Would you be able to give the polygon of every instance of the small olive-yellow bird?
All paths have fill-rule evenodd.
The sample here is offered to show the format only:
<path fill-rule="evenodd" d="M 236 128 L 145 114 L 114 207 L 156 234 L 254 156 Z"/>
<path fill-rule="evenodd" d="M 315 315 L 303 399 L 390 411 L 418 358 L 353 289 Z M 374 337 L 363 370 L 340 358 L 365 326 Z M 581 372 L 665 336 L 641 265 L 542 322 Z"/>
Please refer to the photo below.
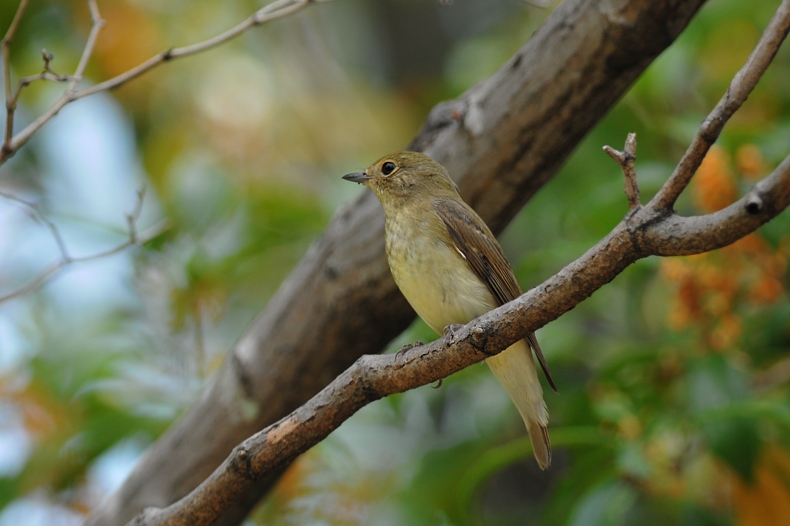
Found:
<path fill-rule="evenodd" d="M 463 201 L 445 168 L 424 154 L 413 152 L 398 152 L 382 158 L 362 172 L 344 175 L 343 179 L 363 184 L 372 190 L 382 205 L 385 216 L 385 246 L 391 272 L 402 293 L 420 317 L 440 335 L 447 326 L 466 323 L 483 314 L 518 297 L 522 292 L 500 246 L 487 226 L 474 210 Z M 548 413 L 530 349 L 534 351 L 552 388 L 556 389 L 535 335 L 531 335 L 485 361 L 513 401 L 525 423 L 532 443 L 535 457 L 541 469 L 546 469 L 551 463 L 551 447 L 547 428 Z"/>

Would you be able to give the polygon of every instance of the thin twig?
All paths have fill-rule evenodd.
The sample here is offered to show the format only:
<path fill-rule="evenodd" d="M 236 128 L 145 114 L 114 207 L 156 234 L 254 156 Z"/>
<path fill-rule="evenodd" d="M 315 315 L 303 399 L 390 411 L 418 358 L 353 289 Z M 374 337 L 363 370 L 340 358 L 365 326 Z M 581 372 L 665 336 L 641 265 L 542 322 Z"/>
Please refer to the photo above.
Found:
<path fill-rule="evenodd" d="M 15 107 L 22 89 L 39 80 L 47 80 L 55 82 L 64 82 L 72 79 L 67 75 L 54 73 L 51 69 L 35 75 L 31 75 L 20 79 L 17 90 L 14 95 L 13 100 L 14 107 Z"/>
<path fill-rule="evenodd" d="M 671 209 L 679 196 L 688 184 L 712 145 L 717 139 L 727 121 L 743 104 L 769 65 L 790 30 L 790 0 L 783 0 L 746 63 L 732 80 L 727 91 L 699 128 L 698 132 L 668 181 L 650 202 L 665 210 Z"/>
<path fill-rule="evenodd" d="M 137 234 L 135 244 L 128 240 L 110 249 L 87 256 L 79 257 L 73 257 L 71 260 L 72 263 L 81 263 L 99 259 L 113 255 L 133 246 L 140 246 L 154 239 L 168 230 L 171 226 L 171 222 L 165 219 L 142 232 Z"/>
<path fill-rule="evenodd" d="M 95 0 L 87 0 L 91 15 L 91 29 L 78 65 L 64 96 L 71 97 L 76 89 L 77 86 L 82 79 L 89 60 L 92 54 L 99 32 L 104 25 L 104 21 L 101 17 Z"/>
<path fill-rule="evenodd" d="M 54 56 L 43 49 L 42 52 L 42 57 L 44 61 L 44 69 L 40 74 L 20 78 L 17 89 L 12 98 L 6 103 L 7 113 L 7 126 L 13 129 L 13 118 L 22 90 L 34 82 L 41 80 L 47 80 L 57 82 L 63 82 L 71 80 L 72 77 L 55 72 L 50 63 L 54 60 Z"/>
<path fill-rule="evenodd" d="M 98 35 L 104 23 L 95 0 L 87 0 L 91 15 L 91 29 L 84 48 L 74 74 L 70 76 L 60 75 L 54 72 L 50 66 L 53 56 L 45 50 L 41 51 L 44 61 L 44 70 L 41 74 L 23 78 L 15 95 L 11 97 L 10 92 L 9 75 L 6 75 L 6 137 L 0 155 L 0 164 L 15 153 L 29 138 L 36 131 L 53 117 L 67 104 L 77 98 L 74 94 L 79 83 L 82 79 L 89 60 L 93 52 Z M 69 85 L 62 96 L 42 115 L 13 138 L 13 119 L 19 96 L 22 90 L 32 82 L 38 80 L 44 80 L 69 81 Z M 4 39 L 4 52 L 7 56 L 6 43 Z M 15 28 L 13 23 L 9 31 Z M 11 72 L 9 67 L 7 73 Z M 21 135 L 23 140 L 19 140 Z"/>
<path fill-rule="evenodd" d="M 60 232 L 56 225 L 43 213 L 37 205 L 13 195 L 0 191 L 0 196 L 22 205 L 34 219 L 43 223 L 50 232 L 58 248 L 60 255 L 59 259 L 53 262 L 31 279 L 23 286 L 10 292 L 0 296 L 0 304 L 31 293 L 45 284 L 62 270 L 73 263 L 82 263 L 107 257 L 123 251 L 130 247 L 144 244 L 160 235 L 169 228 L 169 221 L 162 221 L 141 233 L 137 232 L 137 222 L 140 216 L 145 193 L 142 189 L 137 191 L 137 199 L 133 211 L 126 216 L 128 225 L 128 235 L 127 240 L 109 249 L 85 256 L 77 257 L 71 256 Z"/>
<path fill-rule="evenodd" d="M 240 35 L 252 27 L 292 14 L 316 2 L 315 0 L 278 0 L 261 9 L 236 26 L 216 36 L 202 42 L 187 46 L 163 51 L 135 67 L 113 78 L 91 87 L 81 90 L 74 94 L 75 100 L 104 90 L 113 89 L 132 79 L 141 75 L 163 62 L 184 57 L 204 51 L 226 42 Z"/>
<path fill-rule="evenodd" d="M 136 205 L 132 212 L 126 216 L 129 243 L 134 244 L 137 242 L 137 233 L 136 224 L 141 212 L 146 190 L 146 186 L 141 186 L 137 191 L 137 200 Z"/>
<path fill-rule="evenodd" d="M 67 261 L 71 260 L 64 241 L 56 225 L 42 212 L 37 204 L 25 200 L 7 192 L 0 191 L 0 197 L 13 201 L 23 206 L 34 220 L 39 221 L 45 225 L 50 232 L 58 248 L 62 259 Z"/>
<path fill-rule="evenodd" d="M 163 51 L 131 69 L 103 82 L 81 90 L 76 90 L 76 85 L 82 78 L 85 66 L 94 46 L 96 37 L 103 23 L 100 17 L 94 0 L 88 0 L 91 7 L 93 25 L 79 65 L 71 80 L 72 84 L 60 98 L 46 111 L 15 136 L 7 138 L 0 153 L 0 164 L 10 157 L 65 106 L 74 101 L 102 91 L 116 88 L 165 62 L 195 54 L 229 41 L 251 28 L 292 14 L 312 4 L 331 0 L 278 0 L 260 9 L 241 23 L 227 31 L 202 42 L 187 46 Z"/>
<path fill-rule="evenodd" d="M 13 133 L 13 123 L 15 107 L 15 103 L 12 104 L 11 76 L 10 57 L 10 46 L 27 6 L 29 0 L 21 0 L 14 17 L 2 41 L 3 69 L 6 110 L 6 120 L 5 133 L 2 148 L 0 151 L 0 160 L 4 155 L 11 154 L 10 145 Z"/>
<path fill-rule="evenodd" d="M 639 188 L 634 164 L 636 159 L 636 154 L 637 142 L 635 133 L 629 133 L 625 143 L 624 151 L 618 151 L 607 145 L 602 149 L 621 166 L 625 181 L 625 191 L 629 204 L 629 209 L 633 211 L 641 206 Z"/>

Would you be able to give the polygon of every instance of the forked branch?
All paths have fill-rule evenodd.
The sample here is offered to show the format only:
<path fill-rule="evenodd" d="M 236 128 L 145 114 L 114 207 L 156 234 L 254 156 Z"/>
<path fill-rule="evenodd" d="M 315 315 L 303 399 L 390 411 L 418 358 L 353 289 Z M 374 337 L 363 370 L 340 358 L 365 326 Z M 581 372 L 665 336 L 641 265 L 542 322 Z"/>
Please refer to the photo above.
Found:
<path fill-rule="evenodd" d="M 12 96 L 12 84 L 10 72 L 10 47 L 28 4 L 29 0 L 21 0 L 14 17 L 2 41 L 2 51 L 4 86 L 4 91 L 6 107 L 6 124 L 3 145 L 0 151 L 0 160 L 2 160 L 4 155 L 11 153 L 5 151 L 10 143 L 13 132 L 13 124 L 14 114 L 18 92 L 16 96 Z"/>
<path fill-rule="evenodd" d="M 144 244 L 154 239 L 166 231 L 169 225 L 167 221 L 162 221 L 139 234 L 136 223 L 141 215 L 145 192 L 142 187 L 137 193 L 137 199 L 133 211 L 126 215 L 127 227 L 127 239 L 123 242 L 116 245 L 106 250 L 85 256 L 72 257 L 58 228 L 40 209 L 37 204 L 29 202 L 13 195 L 0 191 L 0 197 L 10 200 L 19 204 L 35 219 L 43 224 L 49 231 L 59 251 L 59 258 L 50 264 L 21 287 L 7 293 L 0 295 L 0 304 L 33 292 L 41 287 L 67 267 L 73 264 L 91 261 L 107 257 L 123 251 L 130 247 Z"/>
<path fill-rule="evenodd" d="M 716 141 L 729 118 L 742 106 L 773 59 L 790 30 L 790 2 L 784 0 L 781 4 L 746 63 L 733 78 L 727 90 L 714 109 L 703 122 L 692 142 L 678 164 L 670 178 L 653 199 L 657 207 L 664 209 L 671 209 L 679 196 L 688 184 L 712 145 Z"/>
<path fill-rule="evenodd" d="M 88 0 L 92 22 L 91 29 L 74 75 L 68 76 L 69 85 L 63 94 L 50 108 L 17 134 L 13 134 L 14 113 L 19 93 L 13 94 L 11 89 L 10 46 L 29 0 L 22 0 L 14 18 L 2 42 L 3 62 L 3 72 L 5 80 L 6 120 L 4 141 L 0 153 L 0 165 L 10 157 L 65 106 L 74 101 L 99 92 L 116 88 L 131 80 L 136 78 L 165 62 L 199 53 L 224 43 L 240 35 L 251 28 L 292 14 L 312 4 L 330 0 L 277 0 L 260 9 L 238 25 L 214 37 L 192 45 L 163 51 L 131 69 L 103 82 L 87 88 L 77 89 L 92 54 L 98 34 L 104 24 L 95 0 Z M 42 73 L 28 79 L 64 80 L 60 78 L 52 78 Z"/>

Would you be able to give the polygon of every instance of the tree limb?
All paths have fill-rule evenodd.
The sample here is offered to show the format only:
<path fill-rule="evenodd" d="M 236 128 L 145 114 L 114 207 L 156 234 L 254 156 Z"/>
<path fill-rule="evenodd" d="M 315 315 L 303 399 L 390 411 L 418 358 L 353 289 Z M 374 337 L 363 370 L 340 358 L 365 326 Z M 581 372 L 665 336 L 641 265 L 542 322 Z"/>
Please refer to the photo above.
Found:
<path fill-rule="evenodd" d="M 74 101 L 99 92 L 116 88 L 133 79 L 138 77 L 165 62 L 199 53 L 224 43 L 240 35 L 251 28 L 294 13 L 312 4 L 330 0 L 276 0 L 257 11 L 241 23 L 221 34 L 199 43 L 163 51 L 135 67 L 108 80 L 81 90 L 76 89 L 81 80 L 90 57 L 99 31 L 103 26 L 104 22 L 101 17 L 95 0 L 88 0 L 92 22 L 91 30 L 74 75 L 70 76 L 70 84 L 62 96 L 45 112 L 21 131 L 13 136 L 13 123 L 14 107 L 8 105 L 18 97 L 12 97 L 10 86 L 10 65 L 8 57 L 11 41 L 29 0 L 22 0 L 12 23 L 3 41 L 3 72 L 5 77 L 6 95 L 6 134 L 0 153 L 0 166 L 9 158 L 64 107 Z"/>
<path fill-rule="evenodd" d="M 30 0 L 21 0 L 14 17 L 2 41 L 2 49 L 4 88 L 6 108 L 6 118 L 4 139 L 2 149 L 3 153 L 10 142 L 13 132 L 13 122 L 15 107 L 16 97 L 12 97 L 11 79 L 10 70 L 10 47 L 28 4 Z"/>
<path fill-rule="evenodd" d="M 193 408 L 147 451 L 121 489 L 92 514 L 88 525 L 124 524 L 146 506 L 166 506 L 195 489 L 242 440 L 293 411 L 338 376 L 363 354 L 378 352 L 413 320 L 414 314 L 397 289 L 387 267 L 383 244 L 383 217 L 375 198 L 367 192 L 335 215 L 321 238 L 317 240 L 228 356 L 225 364 Z M 642 72 L 684 29 L 705 0 L 565 0 L 524 46 L 499 71 L 457 99 L 435 107 L 411 148 L 424 151 L 446 166 L 459 184 L 464 199 L 475 207 L 494 232 L 499 232 L 543 184 L 550 180 L 586 133 L 599 121 Z M 235 504 L 214 524 L 238 524 L 277 477 L 266 477 L 247 487 L 241 504 Z"/>
<path fill-rule="evenodd" d="M 727 121 L 741 106 L 752 91 L 774 57 L 790 29 L 790 5 L 783 1 L 745 64 L 734 77 L 728 89 L 714 109 L 701 125 L 697 134 L 668 181 L 653 199 L 658 207 L 668 209 L 672 207 L 678 197 L 686 187 L 712 145 L 717 139 Z"/>
<path fill-rule="evenodd" d="M 622 168 L 625 181 L 625 191 L 629 204 L 629 210 L 633 211 L 637 209 L 641 206 L 638 183 L 637 181 L 635 167 L 637 141 L 635 133 L 629 133 L 626 140 L 624 151 L 618 151 L 607 145 L 602 149 L 619 164 Z"/>
<path fill-rule="evenodd" d="M 137 222 L 141 213 L 145 193 L 143 188 L 137 191 L 137 199 L 133 211 L 126 216 L 127 224 L 127 240 L 113 247 L 90 255 L 75 257 L 70 254 L 57 226 L 41 211 L 37 205 L 0 190 L 0 197 L 16 202 L 25 207 L 34 218 L 43 223 L 50 232 L 60 254 L 60 258 L 50 264 L 21 287 L 4 294 L 0 294 L 0 304 L 28 294 L 38 289 L 67 267 L 75 263 L 86 262 L 107 257 L 123 251 L 130 247 L 147 243 L 162 234 L 168 227 L 168 221 L 162 221 L 138 234 Z"/>
<path fill-rule="evenodd" d="M 623 168 L 631 209 L 623 221 L 599 243 L 554 276 L 511 302 L 475 320 L 466 326 L 430 344 L 412 348 L 403 354 L 361 357 L 353 365 L 305 404 L 286 417 L 242 442 L 210 476 L 186 497 L 164 509 L 149 508 L 132 522 L 137 525 L 209 525 L 260 478 L 284 468 L 298 456 L 322 440 L 362 407 L 385 396 L 415 388 L 441 379 L 499 352 L 573 308 L 637 260 L 653 255 L 672 256 L 699 253 L 723 247 L 743 237 L 776 216 L 790 205 L 790 155 L 767 177 L 758 183 L 739 201 L 716 213 L 688 218 L 678 216 L 671 209 L 674 200 L 654 199 L 644 207 L 639 205 L 637 180 L 633 164 L 636 154 L 636 134 L 629 134 L 624 152 L 618 152 L 609 147 L 605 149 Z M 736 92 L 752 71 L 755 56 L 774 56 L 790 28 L 790 0 L 784 0 L 748 62 L 735 77 L 728 93 Z M 710 130 L 709 122 L 719 122 L 719 131 L 733 113 L 718 104 L 701 125 L 693 142 L 704 141 Z M 677 169 L 657 194 L 670 195 L 677 187 L 681 169 Z M 767 62 L 739 98 L 745 99 L 767 67 Z M 679 164 L 688 163 L 686 154 Z"/>
<path fill-rule="evenodd" d="M 286 417 L 242 442 L 210 477 L 183 499 L 163 509 L 149 508 L 130 523 L 139 526 L 198 526 L 212 524 L 224 509 L 241 496 L 260 478 L 284 468 L 297 457 L 322 440 L 365 405 L 386 396 L 416 388 L 441 379 L 499 352 L 567 312 L 612 280 L 630 264 L 649 255 L 686 255 L 720 248 L 740 239 L 777 215 L 790 205 L 790 158 L 789 154 L 772 174 L 759 183 L 744 197 L 721 212 L 693 218 L 682 218 L 653 203 L 641 208 L 636 216 L 630 213 L 611 233 L 581 257 L 541 284 L 508 304 L 492 311 L 431 344 L 414 347 L 404 353 L 362 356 L 347 370 L 305 404 Z M 635 144 L 631 133 L 628 143 Z"/>

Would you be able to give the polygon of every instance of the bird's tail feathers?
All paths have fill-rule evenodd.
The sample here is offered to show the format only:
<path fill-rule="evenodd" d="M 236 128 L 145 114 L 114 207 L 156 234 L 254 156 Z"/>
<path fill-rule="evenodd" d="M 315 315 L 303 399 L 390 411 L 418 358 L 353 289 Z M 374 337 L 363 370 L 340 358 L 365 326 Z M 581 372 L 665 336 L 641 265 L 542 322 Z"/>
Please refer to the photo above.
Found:
<path fill-rule="evenodd" d="M 543 393 L 529 346 L 522 340 L 495 356 L 490 357 L 486 361 L 496 378 L 506 391 L 517 408 L 524 422 L 529 433 L 535 457 L 541 469 L 546 470 L 551 462 L 551 446 L 547 428 L 548 420 L 548 412 L 543 397 Z"/>

